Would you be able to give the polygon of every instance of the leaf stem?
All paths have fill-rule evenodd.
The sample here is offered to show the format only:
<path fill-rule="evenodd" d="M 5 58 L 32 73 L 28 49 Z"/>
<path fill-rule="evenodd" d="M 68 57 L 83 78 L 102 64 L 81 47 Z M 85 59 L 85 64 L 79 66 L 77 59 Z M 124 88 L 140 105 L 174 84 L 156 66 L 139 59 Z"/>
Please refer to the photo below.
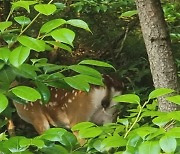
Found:
<path fill-rule="evenodd" d="M 150 100 L 146 101 L 143 105 L 142 107 L 139 103 L 139 105 L 140 109 L 137 116 L 135 120 L 131 126 L 127 131 L 124 136 L 125 139 L 129 133 L 133 128 L 135 125 L 139 120 L 139 118 L 142 112 L 142 110 L 149 101 Z"/>
<path fill-rule="evenodd" d="M 20 36 L 29 28 L 40 15 L 42 13 L 38 13 L 29 24 L 30 25 L 27 25 L 24 29 L 19 35 Z M 54 0 L 50 0 L 48 4 L 52 3 L 53 1 Z"/>

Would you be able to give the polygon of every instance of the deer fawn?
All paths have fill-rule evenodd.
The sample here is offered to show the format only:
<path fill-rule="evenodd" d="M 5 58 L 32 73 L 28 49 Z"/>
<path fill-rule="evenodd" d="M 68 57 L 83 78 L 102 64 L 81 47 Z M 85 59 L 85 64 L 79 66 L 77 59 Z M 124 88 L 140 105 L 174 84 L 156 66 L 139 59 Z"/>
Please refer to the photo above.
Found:
<path fill-rule="evenodd" d="M 90 121 L 95 123 L 101 125 L 108 122 L 112 122 L 115 117 L 116 119 L 117 111 L 114 105 L 116 104 L 112 101 L 112 97 L 121 94 L 122 84 L 118 81 L 108 75 L 104 75 L 104 87 L 100 86 L 91 86 L 90 92 L 86 92 L 75 90 L 69 91 L 62 89 L 50 88 L 51 96 L 49 103 L 43 106 L 41 101 L 32 102 L 25 105 L 19 104 L 21 103 L 13 102 L 16 108 L 19 116 L 25 121 L 33 125 L 37 132 L 41 134 L 46 130 L 50 128 L 50 124 L 56 127 L 61 127 L 70 128 L 76 124 L 80 122 L 86 121 Z"/>

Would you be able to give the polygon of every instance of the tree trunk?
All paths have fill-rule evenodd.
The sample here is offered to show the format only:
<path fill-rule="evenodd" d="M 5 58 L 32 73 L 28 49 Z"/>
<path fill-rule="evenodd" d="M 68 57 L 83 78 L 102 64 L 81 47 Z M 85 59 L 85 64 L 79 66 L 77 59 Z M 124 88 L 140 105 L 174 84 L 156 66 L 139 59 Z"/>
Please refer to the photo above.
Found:
<path fill-rule="evenodd" d="M 171 48 L 171 44 L 169 34 L 168 32 L 166 23 L 164 19 L 164 16 L 161 5 L 160 0 L 136 0 L 136 4 L 140 21 L 142 31 L 146 47 L 149 60 L 150 64 L 150 67 L 154 84 L 155 88 L 170 88 L 175 90 L 178 91 L 178 85 L 176 68 L 173 57 Z M 177 110 L 178 106 L 174 104 L 170 103 L 163 98 L 158 99 L 159 103 L 159 107 L 160 111 L 168 111 Z"/>

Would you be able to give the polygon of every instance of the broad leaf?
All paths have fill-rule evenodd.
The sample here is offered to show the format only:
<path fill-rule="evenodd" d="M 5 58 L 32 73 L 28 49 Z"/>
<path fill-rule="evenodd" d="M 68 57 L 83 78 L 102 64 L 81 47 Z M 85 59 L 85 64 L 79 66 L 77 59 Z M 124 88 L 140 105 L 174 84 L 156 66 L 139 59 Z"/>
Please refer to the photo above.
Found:
<path fill-rule="evenodd" d="M 79 137 L 82 138 L 93 138 L 98 136 L 103 132 L 101 128 L 99 127 L 88 127 L 88 128 L 80 130 L 79 133 Z"/>
<path fill-rule="evenodd" d="M 50 141 L 56 141 L 61 142 L 63 134 L 65 134 L 67 131 L 65 129 L 61 128 L 53 128 L 46 130 L 40 137 L 40 139 L 44 139 Z"/>
<path fill-rule="evenodd" d="M 14 20 L 21 25 L 24 25 L 22 26 L 27 25 L 31 22 L 30 18 L 23 16 L 17 16 L 19 17 L 15 17 Z"/>
<path fill-rule="evenodd" d="M 23 45 L 38 52 L 46 50 L 45 49 L 45 42 L 43 40 L 39 40 L 31 37 L 25 36 L 20 36 L 19 38 L 18 36 L 18 41 Z"/>
<path fill-rule="evenodd" d="M 49 15 L 53 14 L 56 10 L 56 6 L 53 4 L 38 4 L 34 6 L 34 9 L 40 13 L 48 16 Z"/>
<path fill-rule="evenodd" d="M 161 149 L 165 152 L 168 153 L 172 153 L 176 150 L 177 142 L 176 144 L 176 139 L 174 137 L 168 136 L 165 136 L 161 137 L 160 141 L 159 141 Z"/>
<path fill-rule="evenodd" d="M 117 135 L 113 136 L 110 136 L 106 138 L 102 141 L 102 146 L 103 144 L 105 148 L 119 147 L 123 147 L 126 146 L 127 141 L 121 136 Z"/>
<path fill-rule="evenodd" d="M 176 95 L 176 96 L 167 97 L 166 99 L 169 101 L 174 103 L 180 105 L 180 95 Z"/>
<path fill-rule="evenodd" d="M 158 89 L 157 89 L 153 91 L 149 94 L 149 99 L 151 99 L 159 97 L 170 93 L 174 92 L 174 90 L 166 88 L 160 88 Z"/>
<path fill-rule="evenodd" d="M 9 67 L 5 67 L 1 70 L 0 71 L 0 81 L 5 83 L 8 84 L 12 82 L 15 78 L 15 73 L 13 72 L 13 68 Z"/>
<path fill-rule="evenodd" d="M 87 84 L 87 80 L 86 82 L 85 80 L 81 78 L 81 80 L 79 80 L 80 78 L 76 76 L 72 76 L 74 77 L 68 77 L 64 78 L 64 81 L 69 85 L 75 89 L 86 91 L 89 91 L 90 87 L 88 83 Z"/>
<path fill-rule="evenodd" d="M 82 20 L 78 19 L 70 19 L 72 20 L 68 20 L 67 23 L 68 24 L 72 25 L 73 26 L 81 28 L 91 32 L 87 24 L 87 23 Z"/>
<path fill-rule="evenodd" d="M 1 59 L 6 62 L 8 61 L 10 54 L 10 50 L 6 47 L 2 47 L 4 48 L 0 48 L 0 59 Z"/>
<path fill-rule="evenodd" d="M 107 67 L 115 69 L 113 66 L 105 62 L 100 61 L 96 60 L 84 60 L 79 63 L 80 64 L 90 65 L 102 67 Z"/>
<path fill-rule="evenodd" d="M 40 150 L 43 154 L 51 154 L 49 153 L 56 154 L 69 154 L 69 153 L 63 146 L 54 144 L 54 145 L 49 146 L 45 147 Z"/>
<path fill-rule="evenodd" d="M 0 93 L 0 113 L 5 110 L 8 104 L 8 100 L 4 94 Z"/>
<path fill-rule="evenodd" d="M 125 18 L 134 16 L 135 15 L 138 13 L 137 10 L 131 10 L 133 11 L 128 11 L 121 14 L 120 18 L 124 18 L 125 16 Z"/>
<path fill-rule="evenodd" d="M 169 130 L 168 129 L 167 135 L 175 138 L 180 138 L 180 127 L 175 127 L 173 128 Z"/>
<path fill-rule="evenodd" d="M 161 116 L 154 118 L 152 121 L 152 122 L 160 127 L 162 127 L 166 125 L 170 120 L 171 122 L 171 118 L 167 116 Z"/>
<path fill-rule="evenodd" d="M 40 82 L 36 82 L 36 85 L 41 95 L 42 99 L 42 100 L 44 103 L 48 103 L 51 95 L 49 90 L 47 86 L 44 84 Z"/>
<path fill-rule="evenodd" d="M 37 99 L 41 99 L 41 96 L 38 91 L 30 87 L 24 86 L 18 86 L 16 87 L 11 89 L 12 92 L 18 97 L 27 101 L 31 101 L 33 102 L 37 100 Z"/>
<path fill-rule="evenodd" d="M 29 6 L 34 4 L 38 2 L 34 1 L 16 1 L 18 2 L 13 2 L 12 4 L 12 8 L 15 9 L 21 7 L 25 9 L 30 13 L 30 11 Z"/>
<path fill-rule="evenodd" d="M 113 98 L 113 101 L 118 102 L 130 103 L 135 104 L 140 104 L 140 100 L 139 96 L 138 96 L 134 94 L 124 94 L 126 95 L 121 95 Z"/>
<path fill-rule="evenodd" d="M 45 41 L 48 43 L 54 46 L 61 48 L 70 52 L 71 54 L 72 50 L 70 46 L 69 48 L 69 46 L 59 42 L 51 41 Z"/>
<path fill-rule="evenodd" d="M 51 20 L 47 22 L 41 27 L 40 32 L 41 33 L 48 33 L 62 25 L 66 23 L 67 22 L 63 19 L 53 19 L 55 20 Z"/>
<path fill-rule="evenodd" d="M 4 22 L 0 22 L 0 31 L 3 31 L 12 25 L 12 22 L 8 21 Z"/>
<path fill-rule="evenodd" d="M 35 79 L 37 76 L 37 72 L 36 74 L 37 68 L 35 66 L 28 64 L 23 64 L 15 70 L 15 73 L 19 76 L 30 79 Z"/>
<path fill-rule="evenodd" d="M 71 30 L 66 28 L 60 28 L 62 29 L 53 30 L 55 31 L 51 32 L 51 36 L 57 41 L 65 43 L 70 45 L 73 46 L 73 44 L 72 43 L 75 37 L 75 33 Z"/>
<path fill-rule="evenodd" d="M 101 74 L 96 70 L 87 66 L 79 65 L 73 65 L 69 66 L 69 70 L 70 69 L 74 71 L 85 75 L 89 75 L 94 77 L 98 77 L 101 78 Z"/>
<path fill-rule="evenodd" d="M 159 154 L 160 152 L 160 147 L 158 141 L 146 141 L 142 143 L 139 147 L 139 154 Z"/>
<path fill-rule="evenodd" d="M 89 122 L 82 122 L 80 123 L 79 123 L 75 125 L 72 127 L 72 131 L 80 130 L 85 129 L 90 127 L 97 126 L 93 123 Z"/>
<path fill-rule="evenodd" d="M 12 65 L 16 67 L 18 67 L 25 62 L 25 61 L 28 57 L 30 53 L 30 49 L 26 47 L 22 46 L 18 46 L 20 47 L 15 48 L 10 54 L 9 60 Z"/>

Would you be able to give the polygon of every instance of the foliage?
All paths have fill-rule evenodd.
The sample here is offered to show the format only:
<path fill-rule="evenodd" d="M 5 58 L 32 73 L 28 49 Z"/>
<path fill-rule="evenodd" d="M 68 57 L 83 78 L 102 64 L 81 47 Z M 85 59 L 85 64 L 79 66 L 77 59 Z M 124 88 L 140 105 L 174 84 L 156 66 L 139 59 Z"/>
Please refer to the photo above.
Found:
<path fill-rule="evenodd" d="M 0 137 L 0 148 L 1 146 L 0 152 L 9 153 L 13 152 L 30 153 L 61 153 L 65 154 L 71 153 L 73 154 L 78 153 L 113 153 L 117 154 L 124 153 L 138 153 L 142 154 L 147 153 L 151 154 L 168 153 L 173 153 L 178 154 L 180 151 L 179 146 L 179 139 L 180 129 L 179 125 L 180 117 L 180 111 L 175 111 L 168 113 L 157 111 L 157 102 L 156 98 L 159 97 L 165 96 L 166 99 L 170 100 L 175 103 L 179 102 L 180 96 L 168 96 L 167 94 L 174 92 L 173 90 L 164 88 L 153 90 L 149 95 L 148 100 L 143 103 L 140 100 L 139 96 L 133 94 L 129 94 L 117 96 L 114 99 L 115 102 L 120 102 L 117 104 L 126 103 L 134 104 L 135 108 L 128 111 L 129 114 L 123 118 L 118 118 L 116 123 L 109 123 L 102 126 L 98 126 L 90 122 L 83 122 L 76 125 L 72 128 L 72 132 L 78 132 L 78 140 L 84 140 L 84 144 L 80 146 L 75 136 L 70 132 L 64 129 L 60 128 L 52 128 L 48 130 L 41 135 L 34 138 L 29 138 L 18 136 L 8 139 L 4 132 Z M 170 127 L 174 124 L 174 128 Z"/>

